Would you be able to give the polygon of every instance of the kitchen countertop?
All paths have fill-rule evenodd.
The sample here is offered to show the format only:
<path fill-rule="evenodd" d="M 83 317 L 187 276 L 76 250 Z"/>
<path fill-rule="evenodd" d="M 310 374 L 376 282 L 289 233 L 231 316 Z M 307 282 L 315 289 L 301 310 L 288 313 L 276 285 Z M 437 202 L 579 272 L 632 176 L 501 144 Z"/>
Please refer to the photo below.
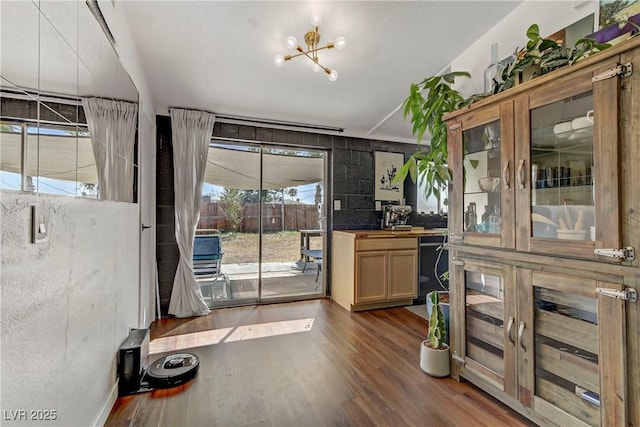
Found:
<path fill-rule="evenodd" d="M 409 237 L 432 236 L 441 236 L 447 234 L 447 228 L 440 228 L 426 229 L 422 227 L 412 227 L 412 230 L 403 231 L 381 230 L 382 229 L 374 230 L 334 230 L 333 233 L 342 233 L 354 235 L 355 238 L 396 238 Z"/>

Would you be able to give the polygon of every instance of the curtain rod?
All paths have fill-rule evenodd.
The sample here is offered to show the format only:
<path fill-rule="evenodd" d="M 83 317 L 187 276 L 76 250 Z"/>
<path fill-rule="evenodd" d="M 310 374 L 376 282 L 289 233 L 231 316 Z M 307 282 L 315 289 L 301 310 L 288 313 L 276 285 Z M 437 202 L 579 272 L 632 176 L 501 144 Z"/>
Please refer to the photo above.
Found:
<path fill-rule="evenodd" d="M 345 132 L 343 128 L 318 125 L 302 123 L 282 121 L 263 119 L 246 117 L 220 114 L 221 115 L 216 114 L 216 121 L 226 122 L 251 123 L 268 125 L 272 125 L 295 128 L 308 129 L 331 131 L 340 133 Z"/>
<path fill-rule="evenodd" d="M 223 123 L 244 124 L 258 124 L 279 127 L 288 128 L 307 129 L 327 131 L 340 133 L 344 132 L 344 128 L 319 125 L 285 121 L 273 120 L 241 116 L 221 114 L 210 112 L 216 116 L 216 120 Z M 156 114 L 168 116 L 170 115 L 168 109 L 164 110 L 157 109 Z"/>

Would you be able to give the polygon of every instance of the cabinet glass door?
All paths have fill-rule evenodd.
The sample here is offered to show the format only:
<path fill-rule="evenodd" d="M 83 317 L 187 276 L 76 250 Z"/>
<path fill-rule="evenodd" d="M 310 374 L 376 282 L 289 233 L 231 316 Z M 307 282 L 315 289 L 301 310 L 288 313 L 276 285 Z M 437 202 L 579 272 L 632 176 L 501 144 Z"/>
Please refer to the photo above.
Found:
<path fill-rule="evenodd" d="M 567 413 L 589 425 L 600 426 L 600 399 L 598 325 L 597 302 L 595 297 L 578 294 L 573 291 L 566 292 L 547 288 L 545 283 L 552 283 L 559 279 L 542 275 L 537 281 L 542 286 L 534 286 L 535 399 L 534 406 L 537 411 L 552 419 L 556 419 L 566 417 L 560 411 Z"/>
<path fill-rule="evenodd" d="M 501 140 L 500 121 L 497 120 L 486 124 L 463 131 L 463 144 L 464 154 L 463 167 L 464 171 L 463 214 L 463 231 L 467 233 L 500 234 L 501 230 L 501 180 L 500 176 L 501 166 Z"/>
<path fill-rule="evenodd" d="M 594 112 L 592 91 L 531 110 L 531 235 L 535 238 L 581 241 L 595 241 L 594 145 Z"/>
<path fill-rule="evenodd" d="M 510 291 L 505 292 L 509 282 L 504 266 L 490 264 L 479 260 L 465 259 L 463 265 L 457 268 L 454 276 L 463 278 L 464 286 L 463 290 L 464 296 L 464 312 L 460 324 L 464 324 L 464 339 L 457 344 L 456 353 L 464 355 L 464 367 L 461 374 L 471 373 L 511 395 L 514 391 L 515 346 L 509 345 L 507 329 L 511 330 L 515 328 L 513 316 L 509 314 L 514 295 Z M 460 314 L 454 314 L 457 318 Z"/>

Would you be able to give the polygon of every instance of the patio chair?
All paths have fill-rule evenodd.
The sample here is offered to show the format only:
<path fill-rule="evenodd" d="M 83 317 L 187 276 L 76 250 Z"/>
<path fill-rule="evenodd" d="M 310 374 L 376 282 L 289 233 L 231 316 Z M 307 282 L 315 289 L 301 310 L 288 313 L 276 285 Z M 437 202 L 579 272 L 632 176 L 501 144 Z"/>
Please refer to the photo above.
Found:
<path fill-rule="evenodd" d="M 220 231 L 215 229 L 198 229 L 194 237 L 193 256 L 193 270 L 204 296 L 206 293 L 211 299 L 229 298 L 230 292 L 230 283 L 227 277 L 222 273 L 221 264 L 223 254 L 222 249 L 222 236 Z"/>
<path fill-rule="evenodd" d="M 210 276 L 217 278 L 222 277 L 221 266 L 221 262 L 223 254 L 221 244 L 222 236 L 220 230 L 210 229 L 205 230 L 197 230 L 194 238 L 193 255 L 193 268 L 195 276 Z"/>

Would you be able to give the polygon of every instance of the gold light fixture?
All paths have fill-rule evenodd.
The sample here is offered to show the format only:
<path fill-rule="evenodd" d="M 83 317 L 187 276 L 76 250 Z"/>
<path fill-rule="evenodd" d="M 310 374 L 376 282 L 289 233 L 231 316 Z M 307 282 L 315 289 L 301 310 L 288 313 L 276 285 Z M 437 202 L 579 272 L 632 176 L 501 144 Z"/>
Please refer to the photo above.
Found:
<path fill-rule="evenodd" d="M 325 46 L 319 47 L 320 37 L 319 27 L 322 21 L 322 15 L 317 13 L 312 15 L 311 22 L 313 26 L 313 30 L 306 33 L 304 39 L 307 46 L 307 50 L 305 50 L 298 44 L 297 39 L 293 36 L 287 37 L 286 44 L 289 49 L 294 49 L 299 53 L 291 55 L 276 55 L 274 59 L 275 65 L 279 67 L 283 66 L 285 62 L 303 55 L 313 62 L 312 68 L 314 72 L 324 71 L 328 76 L 329 80 L 334 81 L 338 79 L 338 72 L 320 64 L 318 56 L 318 51 L 325 49 L 343 49 L 346 45 L 346 39 L 343 37 L 337 37 L 334 42 L 328 42 Z"/>

